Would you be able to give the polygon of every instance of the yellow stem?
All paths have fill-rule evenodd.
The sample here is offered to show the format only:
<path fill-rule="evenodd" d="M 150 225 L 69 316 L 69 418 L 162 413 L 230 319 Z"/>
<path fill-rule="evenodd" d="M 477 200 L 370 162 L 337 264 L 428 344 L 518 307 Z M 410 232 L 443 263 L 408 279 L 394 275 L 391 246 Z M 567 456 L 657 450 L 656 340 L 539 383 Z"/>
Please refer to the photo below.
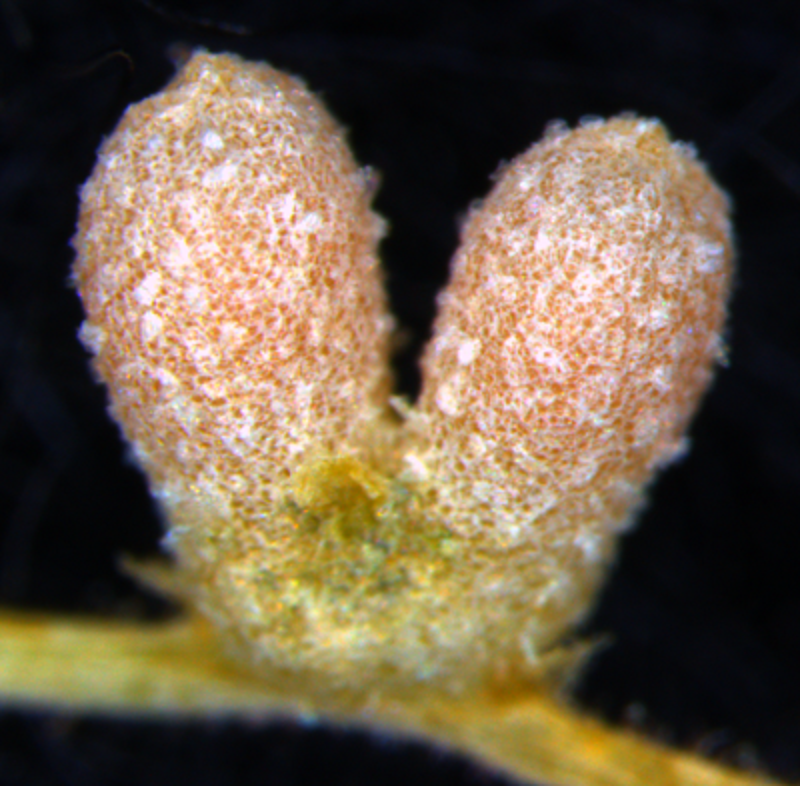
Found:
<path fill-rule="evenodd" d="M 279 676 L 269 685 L 228 663 L 206 623 L 193 615 L 158 624 L 72 619 L 0 611 L 0 700 L 9 704 L 106 713 L 145 714 L 157 716 L 234 714 L 267 717 L 283 714 L 322 716 L 337 722 L 366 727 L 379 727 L 433 740 L 479 758 L 518 777 L 559 786 L 761 786 L 777 783 L 764 777 L 732 770 L 694 756 L 661 746 L 630 733 L 608 727 L 573 710 L 543 692 L 533 690 L 502 696 L 488 694 L 461 700 L 427 691 L 414 695 L 374 696 L 359 705 L 330 696 L 319 707 L 297 699 L 296 688 Z"/>

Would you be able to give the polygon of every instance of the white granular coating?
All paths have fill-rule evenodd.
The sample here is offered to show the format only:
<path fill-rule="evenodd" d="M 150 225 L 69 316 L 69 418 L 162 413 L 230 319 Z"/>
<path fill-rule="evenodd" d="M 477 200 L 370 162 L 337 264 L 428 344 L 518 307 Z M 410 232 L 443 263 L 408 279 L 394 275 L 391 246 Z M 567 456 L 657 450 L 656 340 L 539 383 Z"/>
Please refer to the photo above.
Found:
<path fill-rule="evenodd" d="M 417 425 L 423 444 L 407 456 L 407 463 L 426 468 L 431 503 L 449 526 L 467 537 L 494 537 L 499 544 L 527 543 L 543 554 L 565 542 L 567 532 L 582 531 L 582 543 L 593 543 L 586 532 L 612 533 L 628 521 L 654 471 L 679 452 L 684 432 L 709 381 L 719 351 L 731 270 L 731 247 L 727 200 L 685 145 L 671 144 L 658 121 L 622 118 L 606 122 L 592 121 L 571 132 L 559 127 L 509 166 L 487 199 L 468 221 L 423 362 L 423 386 Z"/>
<path fill-rule="evenodd" d="M 101 378 L 108 384 L 112 410 L 167 508 L 179 508 L 184 497 L 200 495 L 211 506 L 256 517 L 308 452 L 358 451 L 355 435 L 384 408 L 388 389 L 387 349 L 390 326 L 376 253 L 381 223 L 369 210 L 367 189 L 341 134 L 320 104 L 300 83 L 265 65 L 246 63 L 234 57 L 197 54 L 163 92 L 130 108 L 100 151 L 97 167 L 82 192 L 75 275 L 88 317 L 81 334 Z"/>
<path fill-rule="evenodd" d="M 572 132 L 559 127 L 510 166 L 466 227 L 423 366 L 423 390 L 417 408 L 397 402 L 390 417 L 388 351 L 390 325 L 376 253 L 382 223 L 369 209 L 372 176 L 357 169 L 336 125 L 300 83 L 264 65 L 199 53 L 163 92 L 132 107 L 101 149 L 96 169 L 82 192 L 75 277 L 88 316 L 80 335 L 109 391 L 111 407 L 168 518 L 168 545 L 177 557 L 177 578 L 189 602 L 215 624 L 226 647 L 270 680 L 298 674 L 355 692 L 429 681 L 448 691 L 539 672 L 570 627 L 585 614 L 613 550 L 615 533 L 630 520 L 654 471 L 687 448 L 684 434 L 718 354 L 732 267 L 726 200 L 685 145 L 671 145 L 659 123 L 631 118 L 592 122 Z"/>

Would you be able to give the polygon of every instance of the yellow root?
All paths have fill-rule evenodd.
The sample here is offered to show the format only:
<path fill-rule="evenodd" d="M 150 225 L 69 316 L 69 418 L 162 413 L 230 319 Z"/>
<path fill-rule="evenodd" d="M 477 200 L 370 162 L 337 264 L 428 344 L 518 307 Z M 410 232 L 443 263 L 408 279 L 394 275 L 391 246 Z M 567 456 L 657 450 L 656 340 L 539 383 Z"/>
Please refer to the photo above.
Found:
<path fill-rule="evenodd" d="M 279 673 L 271 683 L 238 670 L 226 660 L 206 623 L 196 616 L 185 616 L 165 623 L 151 624 L 58 618 L 5 611 L 0 614 L 0 700 L 7 704 L 110 714 L 136 714 L 160 717 L 237 715 L 268 718 L 279 715 L 314 716 L 353 726 L 379 728 L 427 739 L 476 757 L 519 778 L 560 786 L 767 786 L 776 782 L 761 776 L 740 772 L 662 746 L 625 731 L 610 728 L 579 713 L 544 692 L 531 688 L 512 695 L 483 694 L 460 700 L 426 691 L 413 695 L 376 695 L 359 704 L 332 696 L 321 705 L 306 696 L 321 696 L 320 685 L 305 685 L 305 691 Z"/>

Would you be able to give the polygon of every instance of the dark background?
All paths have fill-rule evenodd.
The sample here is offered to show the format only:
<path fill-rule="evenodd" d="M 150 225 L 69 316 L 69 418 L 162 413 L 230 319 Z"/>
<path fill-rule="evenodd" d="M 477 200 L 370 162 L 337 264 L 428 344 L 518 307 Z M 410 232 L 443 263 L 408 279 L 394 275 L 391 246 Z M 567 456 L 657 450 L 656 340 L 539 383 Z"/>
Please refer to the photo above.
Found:
<path fill-rule="evenodd" d="M 0 602 L 14 606 L 135 617 L 167 613 L 118 571 L 118 554 L 150 555 L 158 548 L 159 525 L 145 488 L 105 414 L 104 391 L 93 383 L 75 333 L 82 317 L 76 295 L 67 286 L 79 186 L 89 175 L 97 146 L 128 104 L 160 89 L 173 72 L 172 57 L 198 45 L 264 60 L 302 76 L 349 129 L 357 157 L 383 176 L 376 207 L 392 224 L 384 250 L 393 302 L 409 341 L 397 364 L 401 387 L 412 395 L 417 384 L 414 358 L 428 331 L 434 302 L 456 242 L 459 217 L 488 189 L 492 171 L 536 140 L 549 120 L 633 111 L 662 118 L 678 138 L 693 141 L 735 203 L 740 261 L 730 333 L 730 358 L 693 429 L 691 456 L 660 479 L 642 523 L 623 543 L 620 560 L 587 630 L 607 634 L 610 644 L 591 665 L 576 694 L 588 711 L 677 744 L 789 778 L 800 778 L 800 542 L 796 532 L 800 481 L 800 3 L 741 0 L 532 0 L 528 2 L 339 2 L 267 0 L 240 3 L 130 0 L 2 0 L 0 15 Z M 147 723 L 10 710 L 0 711 L 0 784 L 401 784 L 496 784 L 503 779 L 469 761 L 417 744 L 288 723 L 257 726 L 229 722 Z"/>

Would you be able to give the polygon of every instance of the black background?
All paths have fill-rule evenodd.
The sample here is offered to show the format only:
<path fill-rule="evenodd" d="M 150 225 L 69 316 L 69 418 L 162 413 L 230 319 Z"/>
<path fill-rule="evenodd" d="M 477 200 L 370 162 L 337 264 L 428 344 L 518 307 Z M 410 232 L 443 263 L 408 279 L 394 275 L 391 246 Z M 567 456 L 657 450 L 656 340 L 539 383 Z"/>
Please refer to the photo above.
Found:
<path fill-rule="evenodd" d="M 783 777 L 800 778 L 800 540 L 796 534 L 800 480 L 800 3 L 741 0 L 532 0 L 528 2 L 325 2 L 280 0 L 236 3 L 127 0 L 3 0 L 0 14 L 0 602 L 14 606 L 135 617 L 167 613 L 118 571 L 118 554 L 147 555 L 158 549 L 159 525 L 142 480 L 127 458 L 75 336 L 81 317 L 77 296 L 67 286 L 79 186 L 89 175 L 97 146 L 127 105 L 159 89 L 173 73 L 172 58 L 198 45 L 260 59 L 303 76 L 347 127 L 359 160 L 382 173 L 377 207 L 392 223 L 384 251 L 393 303 L 408 337 L 397 367 L 402 389 L 412 395 L 417 384 L 414 358 L 424 340 L 457 237 L 458 218 L 488 189 L 492 171 L 536 140 L 549 120 L 633 111 L 662 118 L 678 138 L 693 141 L 735 203 L 740 260 L 730 333 L 730 358 L 693 429 L 691 456 L 659 481 L 648 513 L 624 543 L 615 572 L 587 629 L 607 634 L 611 643 L 593 662 L 577 692 L 586 710 L 674 743 L 747 765 L 758 764 Z M 288 723 L 256 726 L 231 722 L 149 723 L 10 710 L 0 711 L 0 784 L 292 784 L 499 784 L 499 776 L 457 757 L 416 744 Z"/>

